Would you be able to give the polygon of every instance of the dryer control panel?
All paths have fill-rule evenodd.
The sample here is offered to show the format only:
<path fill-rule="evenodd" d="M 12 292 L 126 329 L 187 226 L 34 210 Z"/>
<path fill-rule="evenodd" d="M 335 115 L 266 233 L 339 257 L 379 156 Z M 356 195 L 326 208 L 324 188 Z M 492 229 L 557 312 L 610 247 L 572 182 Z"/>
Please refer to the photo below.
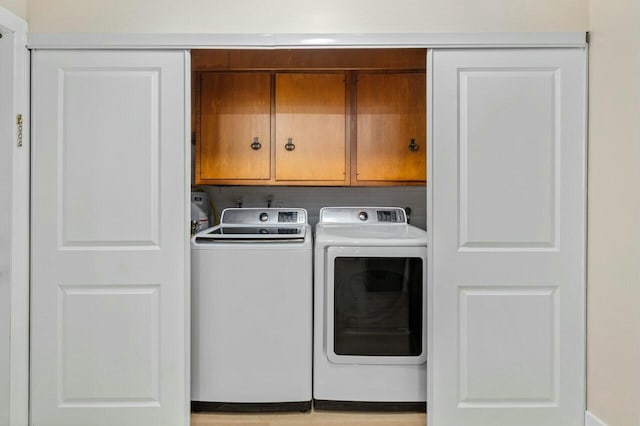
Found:
<path fill-rule="evenodd" d="M 398 207 L 326 207 L 321 209 L 320 214 L 320 223 L 351 224 L 407 224 L 405 210 Z"/>

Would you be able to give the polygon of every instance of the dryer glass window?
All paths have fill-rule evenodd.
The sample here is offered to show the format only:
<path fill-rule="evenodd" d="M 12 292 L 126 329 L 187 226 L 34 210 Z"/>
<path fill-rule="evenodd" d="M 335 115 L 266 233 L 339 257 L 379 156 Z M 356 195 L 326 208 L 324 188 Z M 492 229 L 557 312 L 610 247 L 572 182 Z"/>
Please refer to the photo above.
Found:
<path fill-rule="evenodd" d="M 338 355 L 379 356 L 417 356 L 422 353 L 423 295 L 423 266 L 421 258 L 389 257 L 336 257 L 334 267 L 334 352 Z"/>

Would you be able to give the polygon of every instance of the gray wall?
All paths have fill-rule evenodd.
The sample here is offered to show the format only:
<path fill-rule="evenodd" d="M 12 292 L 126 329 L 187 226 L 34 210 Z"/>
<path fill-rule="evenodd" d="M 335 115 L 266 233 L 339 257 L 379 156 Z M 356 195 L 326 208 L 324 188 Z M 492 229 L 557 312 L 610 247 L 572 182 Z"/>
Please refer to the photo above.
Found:
<path fill-rule="evenodd" d="M 238 202 L 242 201 L 243 207 L 264 207 L 271 198 L 273 207 L 298 207 L 305 208 L 309 214 L 309 222 L 313 224 L 317 223 L 320 208 L 327 206 L 384 206 L 411 207 L 411 223 L 424 229 L 426 228 L 426 190 L 424 186 L 408 187 L 297 187 L 253 186 L 203 186 L 209 194 L 218 216 L 224 207 L 238 207 Z"/>

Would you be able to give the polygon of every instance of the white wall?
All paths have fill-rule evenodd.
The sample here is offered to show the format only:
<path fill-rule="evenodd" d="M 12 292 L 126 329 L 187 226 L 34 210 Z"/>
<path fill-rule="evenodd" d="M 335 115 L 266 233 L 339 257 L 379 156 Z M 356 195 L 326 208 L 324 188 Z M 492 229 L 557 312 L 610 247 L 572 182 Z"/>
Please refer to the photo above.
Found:
<path fill-rule="evenodd" d="M 252 33 L 275 32 L 279 33 L 348 32 L 410 32 L 531 31 L 585 31 L 588 24 L 587 1 L 580 0 L 357 0 L 164 0 L 28 0 L 28 18 L 31 32 L 105 32 Z"/>
<path fill-rule="evenodd" d="M 0 0 L 0 7 L 4 7 L 10 11 L 14 14 L 24 19 L 28 18 L 27 17 L 27 0 Z"/>
<path fill-rule="evenodd" d="M 591 40 L 590 51 L 590 113 L 589 180 L 588 323 L 588 409 L 610 426 L 640 425 L 640 143 L 640 3 L 636 0 L 589 0 Z"/>

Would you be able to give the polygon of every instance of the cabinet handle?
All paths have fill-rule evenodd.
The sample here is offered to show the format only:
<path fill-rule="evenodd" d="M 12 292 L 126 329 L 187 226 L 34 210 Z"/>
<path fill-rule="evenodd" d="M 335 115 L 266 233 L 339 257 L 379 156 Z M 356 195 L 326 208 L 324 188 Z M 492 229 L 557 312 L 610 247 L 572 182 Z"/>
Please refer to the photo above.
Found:
<path fill-rule="evenodd" d="M 254 137 L 253 140 L 252 144 L 250 145 L 251 149 L 255 150 L 259 150 L 261 147 L 262 146 L 260 142 L 258 137 Z"/>
<path fill-rule="evenodd" d="M 295 145 L 292 142 L 292 138 L 288 138 L 288 142 L 284 146 L 287 151 L 293 151 L 295 149 Z"/>
<path fill-rule="evenodd" d="M 409 150 L 412 152 L 418 151 L 419 149 L 419 145 L 417 144 L 416 143 L 414 138 L 412 138 L 410 139 L 410 143 L 408 146 Z"/>

